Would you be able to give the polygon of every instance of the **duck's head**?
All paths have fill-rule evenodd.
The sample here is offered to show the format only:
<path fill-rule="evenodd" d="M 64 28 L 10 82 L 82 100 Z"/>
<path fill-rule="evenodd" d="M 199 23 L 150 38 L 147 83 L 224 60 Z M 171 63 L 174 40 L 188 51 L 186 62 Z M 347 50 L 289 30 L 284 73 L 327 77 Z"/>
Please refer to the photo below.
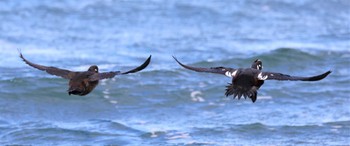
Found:
<path fill-rule="evenodd" d="M 253 68 L 258 70 L 262 70 L 263 66 L 262 65 L 262 61 L 258 59 L 256 59 L 251 66 L 251 68 Z"/>
<path fill-rule="evenodd" d="M 93 72 L 98 73 L 98 67 L 95 65 L 93 65 L 89 67 L 88 71 L 89 71 Z"/>

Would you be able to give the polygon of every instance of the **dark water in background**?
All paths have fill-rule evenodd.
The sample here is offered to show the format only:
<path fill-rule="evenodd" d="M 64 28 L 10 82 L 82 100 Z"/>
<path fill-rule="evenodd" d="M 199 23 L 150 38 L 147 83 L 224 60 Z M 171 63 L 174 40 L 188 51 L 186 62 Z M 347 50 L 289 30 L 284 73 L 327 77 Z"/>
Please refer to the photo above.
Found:
<path fill-rule="evenodd" d="M 84 1 L 72 0 L 55 1 L 41 0 L 1 0 L 0 6 L 0 144 L 65 145 L 109 145 L 245 145 L 350 145 L 350 64 L 350 0 L 330 0 L 326 1 L 312 0 L 278 0 L 192 1 L 163 1 L 159 0 L 139 1 L 88 0 Z M 314 75 L 329 70 L 334 71 L 330 76 L 320 82 L 291 82 L 267 81 L 260 90 L 257 102 L 253 104 L 250 100 L 234 100 L 224 97 L 224 87 L 231 79 L 218 75 L 192 72 L 179 67 L 170 56 L 176 55 L 182 62 L 196 66 L 210 67 L 214 66 L 249 67 L 252 61 L 258 58 L 264 62 L 264 70 L 281 72 L 296 75 Z M 66 95 L 67 81 L 47 74 L 29 67 L 19 60 L 17 48 L 20 48 L 27 59 L 45 65 L 50 65 L 73 70 L 85 70 L 92 64 L 99 65 L 100 71 L 127 70 L 140 64 L 152 53 L 153 59 L 149 67 L 140 73 L 103 80 L 93 92 L 83 97 Z"/>

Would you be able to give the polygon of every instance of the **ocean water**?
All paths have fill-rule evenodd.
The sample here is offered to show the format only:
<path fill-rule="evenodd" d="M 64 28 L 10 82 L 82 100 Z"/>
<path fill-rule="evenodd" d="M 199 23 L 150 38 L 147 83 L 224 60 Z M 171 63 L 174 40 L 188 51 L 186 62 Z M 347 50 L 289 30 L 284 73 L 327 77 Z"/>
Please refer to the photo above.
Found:
<path fill-rule="evenodd" d="M 63 0 L 59 1 L 43 0 L 0 0 L 0 145 L 201 145 L 217 145 L 221 146 L 236 145 L 333 145 L 337 146 L 350 145 L 350 0 L 329 0 L 325 1 L 313 0 L 208 0 L 204 1 L 194 0 L 144 0 Z M 183 69 L 173 60 L 172 55 L 176 56 L 182 63 L 200 67 L 226 66 L 231 68 L 248 67 L 257 58 L 263 61 L 264 70 L 303 76 L 317 75 L 329 70 L 333 71 L 326 79 L 316 82 L 266 81 L 259 91 L 257 100 L 254 104 L 249 100 L 228 98 L 224 96 L 225 87 L 231 78 L 213 74 L 199 73 Z M 69 96 L 66 91 L 68 81 L 48 74 L 30 67 L 20 60 L 17 49 L 20 49 L 26 58 L 35 63 L 78 71 L 83 71 L 93 64 L 97 64 L 102 72 L 116 70 L 125 71 L 141 64 L 151 54 L 152 62 L 146 69 L 138 73 L 120 76 L 106 80 L 102 80 L 93 92 L 86 96 Z"/>

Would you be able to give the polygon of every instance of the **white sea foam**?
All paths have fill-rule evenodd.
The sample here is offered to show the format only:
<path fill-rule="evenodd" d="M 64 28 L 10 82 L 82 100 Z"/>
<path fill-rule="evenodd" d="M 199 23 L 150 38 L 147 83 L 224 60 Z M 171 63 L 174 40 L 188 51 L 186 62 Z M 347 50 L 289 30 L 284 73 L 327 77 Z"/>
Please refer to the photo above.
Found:
<path fill-rule="evenodd" d="M 257 98 L 260 100 L 269 100 L 273 98 L 272 96 L 258 96 Z"/>
<path fill-rule="evenodd" d="M 206 100 L 201 96 L 202 94 L 202 92 L 200 91 L 192 91 L 190 95 L 191 96 L 191 100 L 197 102 L 203 102 Z"/>

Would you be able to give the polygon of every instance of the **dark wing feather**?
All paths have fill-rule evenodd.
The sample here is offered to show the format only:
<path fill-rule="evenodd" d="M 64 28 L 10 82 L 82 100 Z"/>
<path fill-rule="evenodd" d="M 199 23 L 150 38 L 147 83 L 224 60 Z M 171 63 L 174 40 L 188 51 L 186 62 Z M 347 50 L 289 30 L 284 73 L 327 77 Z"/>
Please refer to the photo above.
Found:
<path fill-rule="evenodd" d="M 282 80 L 299 81 L 317 81 L 322 79 L 329 75 L 331 72 L 332 71 L 328 71 L 324 73 L 319 75 L 310 77 L 306 77 L 292 76 L 280 73 L 268 72 L 263 72 L 263 76 L 268 76 L 267 80 Z"/>
<path fill-rule="evenodd" d="M 54 67 L 49 67 L 41 65 L 36 64 L 29 61 L 24 58 L 21 52 L 20 53 L 20 59 L 21 57 L 23 61 L 30 66 L 31 66 L 35 68 L 40 70 L 45 71 L 50 74 L 53 75 L 59 76 L 66 79 L 71 79 L 75 74 L 76 73 L 68 70 L 67 70 Z"/>
<path fill-rule="evenodd" d="M 236 70 L 236 69 L 231 68 L 219 67 L 204 68 L 198 67 L 194 67 L 182 64 L 182 63 L 178 61 L 176 57 L 173 56 L 173 57 L 178 64 L 187 69 L 192 70 L 198 72 L 204 72 L 213 73 L 225 75 L 226 72 L 228 71 L 232 72 Z"/>
<path fill-rule="evenodd" d="M 143 64 L 136 68 L 128 71 L 126 72 L 121 73 L 124 74 L 134 73 L 142 70 L 148 66 L 151 60 L 151 54 L 148 58 Z"/>
<path fill-rule="evenodd" d="M 89 78 L 90 81 L 95 81 L 104 79 L 116 77 L 114 76 L 119 75 L 123 74 L 119 71 L 114 71 L 116 72 L 111 72 L 97 73 L 93 75 L 92 74 Z"/>
<path fill-rule="evenodd" d="M 138 67 L 123 73 L 119 71 L 106 72 L 102 73 L 98 73 L 93 75 L 89 77 L 90 79 L 90 81 L 102 80 L 103 79 L 112 78 L 116 76 L 117 75 L 121 75 L 125 74 L 134 73 L 142 70 L 148 66 L 151 60 L 151 56 L 149 56 L 147 60 L 141 65 Z"/>

